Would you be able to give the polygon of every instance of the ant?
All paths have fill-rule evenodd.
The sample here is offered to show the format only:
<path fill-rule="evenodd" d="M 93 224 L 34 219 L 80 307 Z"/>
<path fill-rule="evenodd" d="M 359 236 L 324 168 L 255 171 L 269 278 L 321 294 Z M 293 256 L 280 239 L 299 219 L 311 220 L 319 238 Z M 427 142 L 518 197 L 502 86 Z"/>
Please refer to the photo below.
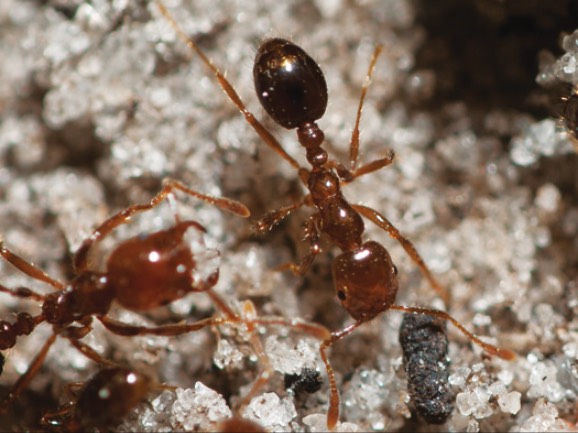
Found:
<path fill-rule="evenodd" d="M 242 204 L 230 199 L 205 195 L 190 189 L 174 179 L 164 179 L 162 190 L 146 204 L 132 205 L 110 217 L 93 231 L 92 235 L 85 239 L 73 256 L 74 278 L 66 285 L 50 277 L 39 268 L 9 250 L 0 241 L 0 256 L 25 274 L 57 289 L 45 296 L 25 287 L 10 289 L 0 284 L 0 291 L 19 298 L 31 299 L 41 302 L 41 313 L 35 316 L 22 312 L 17 314 L 14 322 L 0 321 L 0 351 L 14 347 L 18 337 L 30 334 L 39 324 L 46 322 L 52 326 L 53 332 L 43 345 L 24 373 L 13 386 L 1 410 L 8 410 L 9 405 L 23 391 L 38 372 L 57 336 L 65 338 L 86 357 L 107 368 L 88 381 L 79 394 L 78 400 L 46 415 L 43 422 L 58 424 L 58 418 L 71 414 L 71 419 L 64 424 L 69 431 L 95 425 L 106 425 L 123 416 L 146 395 L 153 385 L 147 377 L 121 367 L 106 359 L 80 340 L 92 330 L 91 321 L 96 318 L 111 332 L 123 336 L 155 335 L 160 336 L 175 336 L 209 327 L 228 324 L 245 326 L 249 341 L 260 362 L 261 370 L 257 379 L 238 407 L 243 408 L 270 379 L 273 369 L 258 337 L 256 327 L 260 325 L 282 325 L 303 331 L 325 340 L 331 333 L 319 325 L 296 321 L 289 324 L 286 320 L 274 317 L 258 317 L 253 302 L 245 301 L 238 315 L 212 290 L 219 278 L 218 269 L 199 282 L 194 276 L 198 265 L 185 235 L 190 228 L 205 233 L 205 228 L 195 221 L 181 221 L 175 212 L 176 223 L 171 228 L 129 238 L 114 248 L 107 260 L 104 273 L 89 269 L 88 261 L 94 247 L 119 226 L 128 222 L 133 215 L 155 208 L 166 199 L 171 203 L 174 192 L 180 191 L 242 217 L 249 217 L 249 210 Z M 223 314 L 190 323 L 169 324 L 155 327 L 135 326 L 110 318 L 108 313 L 114 300 L 123 308 L 133 311 L 147 311 L 168 304 L 194 292 L 205 292 Z M 119 396 L 103 401 L 99 390 L 112 388 Z M 227 427 L 244 426 L 242 418 L 234 418 Z M 110 418 L 99 415 L 101 410 L 110 414 Z M 120 397 L 124 403 L 116 405 Z"/>
<path fill-rule="evenodd" d="M 133 311 L 146 311 L 168 304 L 193 292 L 206 292 L 229 317 L 236 316 L 211 289 L 218 281 L 219 273 L 218 268 L 204 280 L 196 278 L 197 263 L 185 236 L 190 228 L 205 233 L 205 228 L 195 221 L 180 221 L 175 213 L 176 224 L 168 229 L 134 237 L 119 244 L 110 254 L 103 273 L 89 268 L 88 260 L 94 246 L 121 224 L 127 223 L 134 214 L 155 208 L 165 199 L 170 201 L 175 191 L 180 191 L 242 217 L 249 217 L 249 210 L 242 204 L 230 199 L 205 195 L 190 189 L 177 181 L 168 178 L 163 181 L 163 188 L 148 204 L 132 205 L 112 216 L 93 231 L 92 235 L 85 239 L 73 256 L 74 276 L 69 283 L 65 284 L 50 277 L 39 268 L 12 252 L 0 240 L 0 256 L 26 275 L 53 287 L 55 291 L 45 295 L 37 293 L 26 287 L 8 288 L 0 284 L 0 291 L 18 297 L 41 302 L 41 312 L 35 316 L 22 312 L 18 313 L 14 322 L 0 321 L 0 351 L 14 347 L 19 336 L 28 335 L 40 324 L 45 322 L 51 325 L 53 332 L 43 345 L 25 372 L 14 384 L 3 406 L 4 410 L 31 381 L 40 368 L 57 336 L 67 339 L 74 347 L 90 359 L 102 365 L 111 366 L 116 364 L 103 358 L 93 349 L 80 340 L 92 330 L 91 322 L 95 316 L 106 328 L 114 333 L 125 336 L 147 335 L 174 336 L 224 322 L 226 318 L 208 318 L 195 323 L 167 325 L 155 327 L 134 326 L 112 319 L 107 315 L 114 301 L 126 309 Z"/>
<path fill-rule="evenodd" d="M 125 367 L 113 367 L 100 370 L 84 383 L 68 383 L 65 388 L 66 392 L 76 397 L 76 401 L 66 403 L 55 411 L 44 414 L 40 422 L 44 426 L 62 429 L 67 432 L 78 432 L 96 428 L 109 427 L 117 424 L 156 387 L 166 388 L 166 386 L 157 384 L 147 375 Z"/>
<path fill-rule="evenodd" d="M 453 409 L 453 395 L 448 384 L 449 374 L 448 343 L 446 322 L 437 317 L 422 315 L 416 315 L 405 313 L 399 331 L 399 340 L 403 353 L 403 364 L 407 375 L 408 389 L 416 410 L 429 424 L 443 424 L 450 415 Z"/>
<path fill-rule="evenodd" d="M 482 341 L 446 312 L 429 308 L 403 306 L 394 304 L 399 285 L 396 268 L 387 250 L 377 241 L 363 241 L 364 225 L 362 217 L 369 219 L 399 242 L 435 290 L 447 301 L 449 297 L 446 290 L 439 284 L 411 242 L 402 235 L 387 218 L 372 208 L 361 205 L 350 204 L 341 193 L 341 182 L 347 183 L 391 164 L 395 158 L 392 151 L 385 157 L 358 167 L 359 141 L 359 126 L 364 101 L 377 59 L 383 47 L 377 46 L 373 54 L 361 94 L 350 144 L 350 168 L 329 159 L 327 152 L 322 148 L 324 133 L 315 122 L 325 114 L 328 98 L 326 82 L 320 67 L 302 48 L 287 40 L 276 38 L 266 40 L 260 45 L 255 58 L 253 73 L 255 88 L 262 107 L 276 123 L 287 129 L 296 129 L 298 141 L 305 149 L 310 169 L 302 167 L 285 151 L 280 143 L 247 108 L 231 84 L 194 41 L 185 34 L 161 0 L 155 0 L 161 12 L 182 41 L 197 55 L 214 76 L 218 84 L 264 142 L 297 170 L 299 178 L 310 192 L 301 201 L 268 213 L 255 224 L 259 232 L 268 231 L 291 213 L 305 205 L 312 207 L 317 211 L 305 221 L 305 237 L 310 243 L 310 252 L 297 264 L 285 265 L 295 273 L 303 276 L 311 265 L 316 255 L 321 252 L 320 239 L 322 233 L 343 252 L 333 260 L 333 276 L 337 297 L 355 323 L 324 337 L 321 331 L 317 336 L 323 340 L 320 346 L 320 354 L 328 374 L 330 393 L 327 426 L 332 431 L 338 423 L 340 399 L 334 374 L 327 355 L 327 349 L 362 325 L 388 310 L 397 310 L 409 313 L 433 316 L 450 322 L 472 341 L 489 353 L 507 360 L 515 359 L 514 351 L 500 348 Z"/>

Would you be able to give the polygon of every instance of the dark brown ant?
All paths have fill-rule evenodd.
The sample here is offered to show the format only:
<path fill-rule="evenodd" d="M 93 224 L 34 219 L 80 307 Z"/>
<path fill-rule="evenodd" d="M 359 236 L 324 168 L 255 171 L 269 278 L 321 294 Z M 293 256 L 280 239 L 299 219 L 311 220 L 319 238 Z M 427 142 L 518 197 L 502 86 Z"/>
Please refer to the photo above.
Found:
<path fill-rule="evenodd" d="M 408 391 L 416 410 L 429 424 L 443 424 L 451 414 L 454 406 L 454 397 L 449 385 L 449 366 L 447 328 L 447 322 L 437 317 L 405 313 L 399 331 L 399 339 L 403 354 L 403 364 L 407 375 Z"/>
<path fill-rule="evenodd" d="M 57 410 L 44 414 L 40 422 L 44 426 L 67 432 L 76 432 L 85 431 L 89 429 L 111 427 L 117 424 L 155 388 L 168 388 L 165 386 L 156 384 L 149 376 L 131 369 L 123 367 L 114 367 L 100 370 L 84 383 L 71 383 L 66 385 L 67 394 L 71 394 L 75 399 L 63 405 Z"/>
<path fill-rule="evenodd" d="M 428 315 L 450 321 L 472 341 L 491 354 L 511 361 L 515 356 L 514 352 L 484 342 L 468 331 L 455 319 L 445 312 L 428 308 L 402 306 L 394 304 L 398 288 L 397 270 L 387 250 L 376 241 L 363 241 L 364 224 L 362 216 L 372 221 L 399 242 L 436 291 L 447 301 L 449 295 L 436 280 L 411 242 L 402 235 L 385 216 L 366 206 L 350 204 L 341 193 L 340 181 L 346 183 L 391 164 L 394 158 L 393 153 L 358 168 L 359 126 L 363 104 L 374 67 L 382 47 L 375 49 L 362 90 L 350 146 L 350 169 L 330 159 L 323 148 L 324 134 L 315 122 L 324 115 L 328 99 L 325 79 L 319 66 L 304 50 L 289 41 L 277 38 L 263 41 L 256 55 L 253 72 L 255 87 L 262 106 L 276 123 L 288 129 L 296 129 L 299 142 L 305 149 L 310 169 L 303 168 L 287 153 L 276 139 L 247 108 L 233 87 L 202 50 L 182 31 L 161 0 L 156 0 L 158 7 L 178 35 L 201 59 L 214 75 L 219 85 L 264 142 L 296 169 L 309 194 L 299 202 L 269 213 L 255 224 L 259 232 L 268 231 L 291 213 L 304 205 L 312 206 L 317 211 L 305 221 L 305 237 L 310 241 L 310 252 L 298 263 L 285 266 L 298 274 L 304 274 L 321 251 L 320 236 L 324 234 L 343 251 L 333 261 L 333 277 L 338 298 L 355 323 L 324 337 L 324 331 L 315 335 L 324 340 L 320 346 L 320 353 L 328 373 L 330 389 L 330 400 L 327 421 L 328 429 L 334 429 L 339 418 L 339 395 L 334 375 L 327 356 L 327 349 L 363 324 L 390 309 L 411 313 Z"/>
<path fill-rule="evenodd" d="M 53 333 L 46 341 L 24 374 L 17 380 L 3 406 L 4 410 L 28 384 L 38 371 L 57 336 L 65 338 L 78 350 L 90 359 L 102 365 L 114 365 L 80 340 L 92 330 L 91 323 L 94 316 L 108 329 L 114 333 L 126 336 L 144 335 L 173 336 L 196 330 L 226 321 L 224 317 L 204 319 L 196 323 L 167 325 L 156 327 L 134 326 L 120 322 L 107 316 L 113 301 L 132 311 L 147 311 L 170 303 L 192 292 L 208 292 L 228 318 L 236 315 L 210 290 L 218 282 L 218 268 L 204 280 L 195 279 L 196 261 L 184 235 L 191 228 L 204 233 L 205 229 L 196 221 L 180 221 L 175 214 L 176 223 L 173 227 L 149 234 L 133 237 L 119 244 L 110 254 L 103 273 L 89 268 L 88 259 L 95 245 L 120 225 L 126 223 L 134 214 L 155 208 L 166 198 L 170 199 L 175 191 L 180 191 L 230 212 L 245 217 L 249 216 L 249 211 L 244 205 L 233 200 L 205 195 L 192 190 L 172 179 L 164 179 L 162 190 L 147 204 L 129 206 L 106 220 L 81 245 L 74 255 L 73 260 L 75 275 L 69 283 L 65 284 L 50 277 L 39 268 L 10 251 L 0 241 L 0 256 L 33 279 L 49 284 L 56 290 L 44 296 L 24 287 L 10 289 L 0 284 L 0 291 L 17 297 L 35 300 L 41 302 L 41 312 L 35 316 L 22 312 L 17 314 L 14 322 L 0 321 L 0 351 L 14 347 L 18 337 L 30 334 L 39 324 L 46 322 L 52 326 Z"/>

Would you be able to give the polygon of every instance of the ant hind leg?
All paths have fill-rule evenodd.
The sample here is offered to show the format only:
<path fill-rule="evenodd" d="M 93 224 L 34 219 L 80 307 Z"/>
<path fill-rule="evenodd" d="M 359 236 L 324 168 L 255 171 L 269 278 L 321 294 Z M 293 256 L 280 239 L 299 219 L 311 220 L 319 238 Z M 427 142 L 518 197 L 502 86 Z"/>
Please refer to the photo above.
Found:
<path fill-rule="evenodd" d="M 500 348 L 485 342 L 480 339 L 475 335 L 468 331 L 461 323 L 444 311 L 429 308 L 417 307 L 410 307 L 398 305 L 392 305 L 390 309 L 416 314 L 424 314 L 440 318 L 449 321 L 465 335 L 469 339 L 490 354 L 494 355 L 506 360 L 513 360 L 516 356 L 514 352 L 509 349 Z"/>
<path fill-rule="evenodd" d="M 393 238 L 397 240 L 402 246 L 406 252 L 418 267 L 424 276 L 428 281 L 432 287 L 442 298 L 447 303 L 450 299 L 450 295 L 447 290 L 447 289 L 442 286 L 433 275 L 413 244 L 405 237 L 398 230 L 387 218 L 373 209 L 362 205 L 352 205 L 352 207 L 362 215 L 370 220 L 389 234 Z"/>

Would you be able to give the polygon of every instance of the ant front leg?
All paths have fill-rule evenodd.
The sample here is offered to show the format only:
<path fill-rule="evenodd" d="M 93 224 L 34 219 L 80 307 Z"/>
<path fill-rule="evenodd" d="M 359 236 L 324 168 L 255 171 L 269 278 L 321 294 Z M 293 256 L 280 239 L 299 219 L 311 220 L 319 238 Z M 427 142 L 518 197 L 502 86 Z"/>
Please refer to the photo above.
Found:
<path fill-rule="evenodd" d="M 274 269 L 278 271 L 291 270 L 295 275 L 303 276 L 307 271 L 309 269 L 315 258 L 321 251 L 320 244 L 320 230 L 319 232 L 320 215 L 317 213 L 307 218 L 304 224 L 305 238 L 309 240 L 310 244 L 310 252 L 303 258 L 299 264 L 291 263 L 287 263 L 279 266 Z"/>
<path fill-rule="evenodd" d="M 305 199 L 299 202 L 281 208 L 273 211 L 268 212 L 262 217 L 253 223 L 253 229 L 258 233 L 263 233 L 270 230 L 277 225 L 284 219 L 288 216 L 293 212 L 303 206 L 307 201 L 307 196 Z"/>
<path fill-rule="evenodd" d="M 336 170 L 338 177 L 346 183 L 350 183 L 356 178 L 376 171 L 391 164 L 394 160 L 395 154 L 391 149 L 385 157 L 370 162 L 356 169 L 347 169 L 343 164 L 331 161 L 329 164 L 329 168 L 333 168 Z"/>
<path fill-rule="evenodd" d="M 79 340 L 92 331 L 92 328 L 89 324 L 81 327 L 73 327 L 73 326 L 63 329 L 59 335 L 67 339 L 72 346 L 86 357 L 91 360 L 100 365 L 111 367 L 118 367 L 118 364 L 103 357 L 94 349 L 85 343 L 84 343 Z"/>
<path fill-rule="evenodd" d="M 512 350 L 500 348 L 485 342 L 480 339 L 475 335 L 468 331 L 461 323 L 444 311 L 429 308 L 415 307 L 410 307 L 398 305 L 391 305 L 389 309 L 415 314 L 423 314 L 440 318 L 444 320 L 449 321 L 469 339 L 490 354 L 509 361 L 515 359 L 516 355 Z"/>
<path fill-rule="evenodd" d="M 448 291 L 437 281 L 412 243 L 400 233 L 398 229 L 384 216 L 373 209 L 360 205 L 352 205 L 352 207 L 362 215 L 370 220 L 387 232 L 390 236 L 398 241 L 402 246 L 406 252 L 418 267 L 435 291 L 439 294 L 446 303 L 449 301 L 450 297 Z"/>
<path fill-rule="evenodd" d="M 370 84 L 377 60 L 383 48 L 382 44 L 375 47 L 375 49 L 370 62 L 365 81 L 362 87 L 356 118 L 355 124 L 352 132 L 352 136 L 350 142 L 350 170 L 354 173 L 357 165 L 359 152 L 359 138 L 360 134 L 359 127 L 364 102 L 367 92 L 367 90 Z"/>

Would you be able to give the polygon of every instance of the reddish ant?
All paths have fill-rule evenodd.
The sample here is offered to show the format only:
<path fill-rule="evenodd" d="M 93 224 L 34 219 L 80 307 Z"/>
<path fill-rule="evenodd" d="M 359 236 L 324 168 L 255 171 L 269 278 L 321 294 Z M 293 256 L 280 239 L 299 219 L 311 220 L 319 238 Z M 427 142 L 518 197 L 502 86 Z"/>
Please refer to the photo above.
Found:
<path fill-rule="evenodd" d="M 149 328 L 122 323 L 107 316 L 114 300 L 130 311 L 147 311 L 167 304 L 179 299 L 192 292 L 207 292 L 229 318 L 236 315 L 210 290 L 218 282 L 218 269 L 203 280 L 195 279 L 196 262 L 190 247 L 185 238 L 186 231 L 192 228 L 204 233 L 205 229 L 196 221 L 180 221 L 175 214 L 176 223 L 173 227 L 146 235 L 137 236 L 124 241 L 114 249 L 108 258 L 104 273 L 89 268 L 88 258 L 95 245 L 120 225 L 126 223 L 134 214 L 155 208 L 166 198 L 170 199 L 175 191 L 180 191 L 230 212 L 245 217 L 249 216 L 249 211 L 244 205 L 233 200 L 205 195 L 192 190 L 172 179 L 164 179 L 162 189 L 148 204 L 132 205 L 109 218 L 96 229 L 81 245 L 74 255 L 73 260 L 75 275 L 69 283 L 65 284 L 50 277 L 40 269 L 9 250 L 0 241 L 0 255 L 22 272 L 35 279 L 48 284 L 57 290 L 46 295 L 42 295 L 24 287 L 10 289 L 0 284 L 0 291 L 17 297 L 41 301 L 41 313 L 35 316 L 22 312 L 17 314 L 15 322 L 0 321 L 0 351 L 14 347 L 19 336 L 30 334 L 39 324 L 46 322 L 52 326 L 53 333 L 44 344 L 26 371 L 17 381 L 9 393 L 6 404 L 13 401 L 37 373 L 57 336 L 65 338 L 84 355 L 100 364 L 107 365 L 114 364 L 103 358 L 94 349 L 79 341 L 92 330 L 91 323 L 94 316 L 108 329 L 114 333 L 126 336 L 144 335 L 173 336 L 196 330 L 228 320 L 223 318 L 209 318 L 196 323 L 167 325 Z"/>
<path fill-rule="evenodd" d="M 333 430 L 339 418 L 339 396 L 335 378 L 326 353 L 329 347 L 352 332 L 362 324 L 391 309 L 409 313 L 429 315 L 449 321 L 472 341 L 491 354 L 509 360 L 516 356 L 513 352 L 484 342 L 468 331 L 455 319 L 445 312 L 428 308 L 400 306 L 394 304 L 398 288 L 397 270 L 387 250 L 379 242 L 362 240 L 364 229 L 362 216 L 372 221 L 399 242 L 435 290 L 447 300 L 447 292 L 436 280 L 412 243 L 401 234 L 386 217 L 366 206 L 350 204 L 340 192 L 340 181 L 347 183 L 391 164 L 394 158 L 393 153 L 358 168 L 359 126 L 363 104 L 374 67 L 382 47 L 375 49 L 362 90 L 350 145 L 350 169 L 330 159 L 323 148 L 324 134 L 315 122 L 325 113 L 328 98 L 325 79 L 319 66 L 304 50 L 289 41 L 277 38 L 264 41 L 257 52 L 253 72 L 255 87 L 262 106 L 276 123 L 287 129 L 296 129 L 299 143 L 305 148 L 310 169 L 303 168 L 286 152 L 278 141 L 247 108 L 233 87 L 197 44 L 184 33 L 160 0 L 156 0 L 158 7 L 178 35 L 198 56 L 215 77 L 219 85 L 264 142 L 296 169 L 309 194 L 299 202 L 268 213 L 256 223 L 257 230 L 262 232 L 270 229 L 295 210 L 304 205 L 312 206 L 317 211 L 305 221 L 305 237 L 310 241 L 310 251 L 299 264 L 290 264 L 286 267 L 298 274 L 304 274 L 321 251 L 320 236 L 324 234 L 343 251 L 333 262 L 333 277 L 338 298 L 355 323 L 325 337 L 321 331 L 316 335 L 324 340 L 320 346 L 320 353 L 328 373 L 330 388 L 330 401 L 327 419 L 327 427 Z"/>

